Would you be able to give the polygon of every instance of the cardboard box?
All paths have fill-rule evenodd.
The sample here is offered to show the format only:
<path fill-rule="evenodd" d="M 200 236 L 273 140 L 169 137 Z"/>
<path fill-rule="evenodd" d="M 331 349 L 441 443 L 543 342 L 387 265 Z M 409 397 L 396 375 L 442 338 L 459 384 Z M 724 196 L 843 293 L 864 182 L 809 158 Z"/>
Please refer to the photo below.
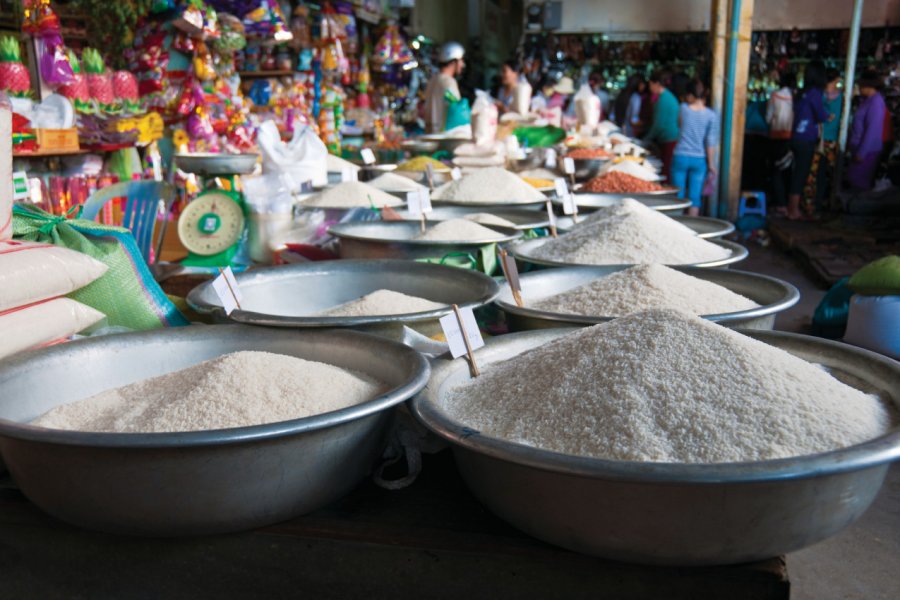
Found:
<path fill-rule="evenodd" d="M 39 146 L 38 152 L 43 153 L 77 151 L 80 149 L 78 132 L 77 128 L 70 128 L 68 129 L 35 129 Z"/>

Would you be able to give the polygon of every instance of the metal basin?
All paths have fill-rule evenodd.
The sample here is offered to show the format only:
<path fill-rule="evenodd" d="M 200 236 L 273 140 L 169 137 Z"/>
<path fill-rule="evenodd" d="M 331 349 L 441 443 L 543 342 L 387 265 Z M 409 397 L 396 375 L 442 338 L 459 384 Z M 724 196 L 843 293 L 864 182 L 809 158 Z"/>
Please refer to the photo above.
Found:
<path fill-rule="evenodd" d="M 411 222 L 356 222 L 337 224 L 328 229 L 329 233 L 340 240 L 340 258 L 352 259 L 367 258 L 395 258 L 399 259 L 440 258 L 453 253 L 466 253 L 475 254 L 486 245 L 511 241 L 520 238 L 523 233 L 515 229 L 496 227 L 490 228 L 502 234 L 502 238 L 459 241 L 437 241 L 412 239 L 420 232 L 419 224 Z"/>
<path fill-rule="evenodd" d="M 0 363 L 0 450 L 6 465 L 24 494 L 45 512 L 74 525 L 108 532 L 154 536 L 173 536 L 220 533 L 255 528 L 301 515 L 338 499 L 364 479 L 381 454 L 394 407 L 416 393 L 428 381 L 429 363 L 411 348 L 378 337 L 350 331 L 292 331 L 225 325 L 179 328 L 87 339 L 24 354 Z M 386 384 L 390 391 L 366 403 L 321 415 L 266 425 L 197 432 L 138 434 L 92 433 L 46 429 L 25 424 L 55 406 L 88 397 L 98 392 L 183 368 L 220 355 L 239 350 L 269 351 L 323 362 L 370 375 Z"/>
<path fill-rule="evenodd" d="M 476 308 L 491 302 L 499 292 L 499 285 L 490 277 L 479 272 L 439 265 L 398 260 L 348 260 L 307 263 L 255 269 L 236 275 L 243 297 L 242 310 L 236 310 L 226 317 L 221 301 L 215 293 L 210 282 L 203 283 L 188 294 L 187 301 L 196 312 L 213 315 L 216 319 L 263 326 L 305 328 L 350 327 L 396 338 L 401 336 L 404 325 L 430 336 L 440 331 L 438 320 L 452 311 L 451 304 Z M 316 315 L 321 311 L 361 297 L 379 289 L 387 289 L 447 304 L 444 308 L 423 312 L 394 315 L 349 317 L 331 317 Z"/>
<path fill-rule="evenodd" d="M 682 211 L 690 206 L 690 199 L 679 199 L 674 191 L 665 190 L 658 192 L 627 194 L 618 194 L 575 192 L 574 196 L 580 210 L 587 212 L 592 209 L 604 208 L 620 204 L 623 199 L 630 198 L 640 201 L 649 207 L 659 211 Z M 562 205 L 562 199 L 553 199 L 556 204 Z"/>
<path fill-rule="evenodd" d="M 859 518 L 878 494 L 890 462 L 900 457 L 900 427 L 877 439 L 845 449 L 802 457 L 758 462 L 715 464 L 678 464 L 614 461 L 566 455 L 485 436 L 458 422 L 442 408 L 448 390 L 469 378 L 466 362 L 438 359 L 432 363 L 433 373 L 427 387 L 412 402 L 412 411 L 421 422 L 452 445 L 458 468 L 473 493 L 491 511 L 518 528 L 542 540 L 575 551 L 616 560 L 667 565 L 709 565 L 748 562 L 785 554 L 824 540 Z M 877 354 L 838 343 L 789 333 L 749 331 L 750 336 L 832 369 L 835 375 L 850 374 L 849 384 L 871 391 L 880 390 L 900 409 L 900 364 Z M 493 339 L 475 354 L 480 366 L 506 359 L 572 331 L 559 329 L 508 335 Z"/>
<path fill-rule="evenodd" d="M 529 307 L 530 303 L 568 291 L 627 268 L 626 266 L 599 266 L 595 267 L 574 267 L 540 270 L 522 274 L 520 278 L 524 307 L 517 307 L 508 286 L 503 285 L 495 303 L 506 313 L 509 326 L 512 331 L 543 329 L 567 326 L 587 326 L 611 320 L 615 317 L 598 315 L 586 316 L 544 311 Z M 738 270 L 689 267 L 675 267 L 675 269 L 693 277 L 719 285 L 756 302 L 760 307 L 750 310 L 700 316 L 729 327 L 736 327 L 771 330 L 774 326 L 776 315 L 799 302 L 800 294 L 796 287 L 786 282 L 767 276 Z"/>
<path fill-rule="evenodd" d="M 698 217 L 683 215 L 668 215 L 674 220 L 690 228 L 700 237 L 705 239 L 718 238 L 728 235 L 734 232 L 735 228 L 734 224 L 725 220 L 706 217 Z M 559 217 L 557 220 L 557 230 L 563 234 L 570 231 L 576 226 L 572 217 Z"/>
<path fill-rule="evenodd" d="M 428 221 L 441 221 L 458 218 L 462 218 L 468 215 L 476 213 L 489 213 L 509 221 L 514 224 L 515 229 L 525 231 L 549 226 L 549 220 L 545 212 L 516 208 L 502 207 L 486 210 L 477 206 L 464 206 L 449 205 L 435 207 L 432 212 L 428 214 Z M 418 217 L 414 217 L 407 211 L 398 211 L 403 219 L 418 222 Z"/>
<path fill-rule="evenodd" d="M 601 169 L 612 158 L 594 158 L 590 159 L 573 159 L 575 170 L 574 175 L 576 179 L 582 181 L 590 179 L 598 175 Z"/>
<path fill-rule="evenodd" d="M 521 263 L 549 267 L 580 266 L 599 266 L 595 265 L 562 262 L 543 259 L 533 256 L 534 250 L 551 238 L 544 237 L 520 242 L 510 246 L 509 252 Z M 720 239 L 708 239 L 709 242 L 723 247 L 731 251 L 731 256 L 718 260 L 688 265 L 677 265 L 681 266 L 708 267 L 717 267 L 729 265 L 745 259 L 749 254 L 748 250 L 743 246 L 734 242 Z"/>
<path fill-rule="evenodd" d="M 432 198 L 432 203 L 434 207 L 439 207 L 450 206 L 477 209 L 476 212 L 491 212 L 495 210 L 500 210 L 512 208 L 528 210 L 543 210 L 546 204 L 547 199 L 546 197 L 539 200 L 516 200 L 505 202 L 483 203 L 466 201 L 438 199 Z"/>
<path fill-rule="evenodd" d="M 215 175 L 248 174 L 252 172 L 259 158 L 259 154 L 224 154 L 202 153 L 193 153 L 191 154 L 177 154 L 173 157 L 178 167 L 186 172 L 204 175 Z"/>

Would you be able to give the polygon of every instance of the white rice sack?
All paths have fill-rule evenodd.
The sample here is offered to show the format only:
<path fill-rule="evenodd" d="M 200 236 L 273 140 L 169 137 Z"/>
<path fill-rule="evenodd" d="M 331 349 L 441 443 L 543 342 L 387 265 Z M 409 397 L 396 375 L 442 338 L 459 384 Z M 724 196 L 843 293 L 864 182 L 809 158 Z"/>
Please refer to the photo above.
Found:
<path fill-rule="evenodd" d="M 491 144 L 495 141 L 498 127 L 498 110 L 492 99 L 488 93 L 481 90 L 476 90 L 476 99 L 472 107 L 471 116 L 471 123 L 473 138 L 476 144 L 483 146 Z"/>
<path fill-rule="evenodd" d="M 620 130 L 619 126 L 613 122 L 608 120 L 605 120 L 598 124 L 597 129 L 598 133 L 604 136 L 608 136 L 611 134 Z"/>
<path fill-rule="evenodd" d="M 37 304 L 0 313 L 0 359 L 19 352 L 49 344 L 69 337 L 95 324 L 105 317 L 103 313 L 68 298 L 55 298 Z"/>
<path fill-rule="evenodd" d="M 511 107 L 512 112 L 521 115 L 528 115 L 533 91 L 529 82 L 521 78 L 514 89 L 513 102 Z"/>
<path fill-rule="evenodd" d="M 587 84 L 583 84 L 575 96 L 575 109 L 577 122 L 580 127 L 595 128 L 599 123 L 601 115 L 601 102 L 599 98 L 591 89 Z"/>
<path fill-rule="evenodd" d="M 503 167 L 507 161 L 503 155 L 487 155 L 489 156 L 467 157 L 455 157 L 453 160 L 454 165 L 461 167 Z"/>
<path fill-rule="evenodd" d="M 454 157 L 489 157 L 506 154 L 506 148 L 504 142 L 495 142 L 487 145 L 480 145 L 473 143 L 467 143 L 461 144 L 454 149 Z"/>
<path fill-rule="evenodd" d="M 9 240 L 0 242 L 0 312 L 67 294 L 85 286 L 102 276 L 108 269 L 107 265 L 85 254 L 72 250 L 51 245 L 31 242 Z"/>

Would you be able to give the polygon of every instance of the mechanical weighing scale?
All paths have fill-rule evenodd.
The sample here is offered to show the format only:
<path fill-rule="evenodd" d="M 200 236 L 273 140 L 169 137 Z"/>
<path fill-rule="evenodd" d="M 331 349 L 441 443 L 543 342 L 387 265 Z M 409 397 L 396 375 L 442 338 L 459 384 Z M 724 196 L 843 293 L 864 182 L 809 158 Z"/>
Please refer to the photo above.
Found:
<path fill-rule="evenodd" d="M 183 209 L 178 222 L 178 237 L 190 254 L 180 262 L 183 266 L 212 268 L 232 266 L 244 236 L 246 221 L 246 208 L 239 180 L 240 175 L 252 173 L 258 158 L 258 154 L 176 154 L 174 158 L 176 165 L 183 171 L 203 176 L 205 189 Z"/>

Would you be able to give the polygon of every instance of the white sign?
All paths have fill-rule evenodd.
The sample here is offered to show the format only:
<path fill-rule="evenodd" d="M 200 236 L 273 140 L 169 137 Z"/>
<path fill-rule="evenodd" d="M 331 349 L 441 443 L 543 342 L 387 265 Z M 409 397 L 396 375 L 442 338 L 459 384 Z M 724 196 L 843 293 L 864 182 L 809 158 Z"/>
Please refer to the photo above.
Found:
<path fill-rule="evenodd" d="M 548 214 L 549 224 L 552 227 L 556 227 L 557 223 L 556 215 L 555 214 L 551 202 L 547 200 L 546 205 L 546 209 Z"/>
<path fill-rule="evenodd" d="M 564 178 L 555 178 L 554 181 L 555 192 L 558 198 L 563 198 L 568 192 L 568 186 Z"/>
<path fill-rule="evenodd" d="M 578 215 L 578 208 L 574 194 L 566 192 L 562 197 L 563 206 L 563 210 L 564 214 L 569 215 Z"/>
<path fill-rule="evenodd" d="M 371 165 L 376 163 L 376 159 L 373 151 L 369 148 L 362 148 L 360 151 L 361 157 L 365 165 Z"/>
<path fill-rule="evenodd" d="M 341 167 L 341 182 L 350 182 L 358 180 L 358 174 L 356 168 L 350 165 Z"/>
<path fill-rule="evenodd" d="M 13 185 L 13 200 L 23 200 L 29 198 L 29 186 L 27 174 L 25 171 L 17 171 L 12 173 Z"/>
<path fill-rule="evenodd" d="M 240 308 L 240 303 L 243 299 L 240 289 L 230 266 L 223 269 L 218 277 L 213 280 L 212 286 L 216 294 L 219 298 L 227 315 L 229 315 L 236 309 Z"/>
<path fill-rule="evenodd" d="M 555 169 L 557 166 L 557 155 L 556 150 L 552 148 L 547 148 L 545 155 L 545 167 L 549 169 Z"/>
<path fill-rule="evenodd" d="M 565 174 L 570 175 L 575 173 L 575 168 L 574 159 L 566 156 L 563 160 L 563 169 Z"/>
<path fill-rule="evenodd" d="M 454 359 L 467 354 L 467 349 L 456 314 L 451 312 L 440 319 L 440 324 L 450 349 L 451 355 Z M 473 351 L 484 346 L 484 341 L 471 308 L 467 307 L 459 309 L 460 314 L 470 346 Z"/>
<path fill-rule="evenodd" d="M 432 212 L 432 208 L 430 196 L 430 191 L 426 189 L 416 191 L 407 193 L 407 201 L 410 214 L 415 217 Z"/>
<path fill-rule="evenodd" d="M 451 169 L 451 179 L 455 181 L 461 179 L 462 176 L 461 169 L 457 167 L 455 167 Z"/>

